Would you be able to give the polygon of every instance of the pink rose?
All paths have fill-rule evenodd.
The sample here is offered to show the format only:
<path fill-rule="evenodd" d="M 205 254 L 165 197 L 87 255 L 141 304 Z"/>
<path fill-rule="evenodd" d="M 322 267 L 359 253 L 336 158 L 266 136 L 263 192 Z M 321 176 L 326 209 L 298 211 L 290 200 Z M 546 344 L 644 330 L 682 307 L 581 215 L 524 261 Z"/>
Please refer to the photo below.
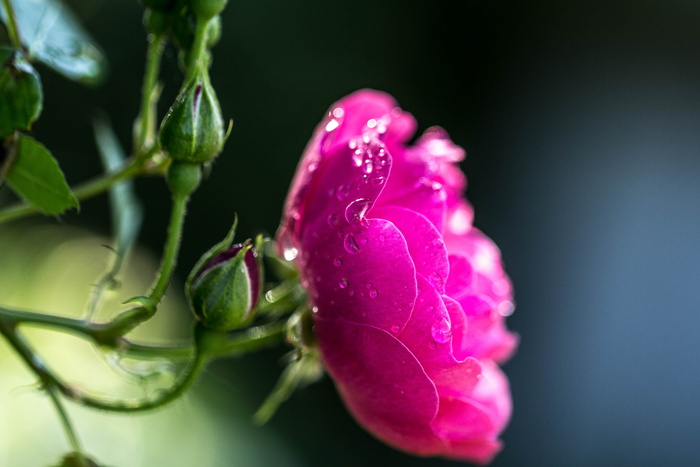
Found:
<path fill-rule="evenodd" d="M 314 327 L 324 363 L 352 415 L 370 432 L 387 443 L 409 453 L 488 463 L 502 447 L 498 437 L 510 418 L 511 404 L 508 382 L 498 365 L 509 358 L 518 339 L 505 328 L 504 319 L 513 309 L 511 284 L 502 267 L 498 249 L 486 236 L 472 226 L 472 209 L 463 196 L 467 180 L 458 165 L 465 153 L 439 128 L 428 129 L 412 146 L 406 145 L 417 127 L 413 116 L 401 110 L 389 95 L 371 90 L 359 90 L 336 103 L 316 130 L 300 162 L 287 199 L 278 239 L 283 254 L 296 262 L 314 310 Z"/>

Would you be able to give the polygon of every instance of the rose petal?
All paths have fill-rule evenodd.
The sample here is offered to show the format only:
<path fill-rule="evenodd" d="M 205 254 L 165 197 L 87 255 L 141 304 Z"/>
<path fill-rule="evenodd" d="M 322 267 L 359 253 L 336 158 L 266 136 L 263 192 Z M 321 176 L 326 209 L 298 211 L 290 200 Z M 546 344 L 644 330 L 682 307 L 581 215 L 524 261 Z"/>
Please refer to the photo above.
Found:
<path fill-rule="evenodd" d="M 387 206 L 392 205 L 401 206 L 419 213 L 428 218 L 439 232 L 443 232 L 446 214 L 446 194 L 445 190 L 439 182 L 431 182 L 428 178 L 423 178 L 408 187 L 402 187 L 401 189 L 387 190 L 377 202 L 377 206 Z"/>
<path fill-rule="evenodd" d="M 324 248 L 306 248 L 302 250 L 301 263 L 307 273 L 306 278 L 313 302 L 318 309 L 318 317 L 334 317 L 371 325 L 396 334 L 402 330 L 411 315 L 416 295 L 415 269 L 411 260 L 405 240 L 397 228 L 388 221 L 380 219 L 369 219 L 351 229 L 348 224 L 347 230 L 334 229 L 310 230 L 309 236 L 319 235 L 312 240 L 308 239 L 308 243 L 318 242 Z"/>
<path fill-rule="evenodd" d="M 467 461 L 481 465 L 486 465 L 492 462 L 495 456 L 499 453 L 504 444 L 498 440 L 488 440 L 478 439 L 476 440 L 452 440 L 446 441 L 447 447 L 445 457 L 457 460 Z"/>
<path fill-rule="evenodd" d="M 449 272 L 449 266 L 446 249 L 440 234 L 434 226 L 425 216 L 405 208 L 396 206 L 384 206 L 373 209 L 372 216 L 391 221 L 401 232 L 406 240 L 411 257 L 418 273 L 423 275 L 440 294 L 445 293 L 445 285 Z"/>
<path fill-rule="evenodd" d="M 442 299 L 448 312 L 452 326 L 452 348 L 453 354 L 458 361 L 464 361 L 469 355 L 462 350 L 467 346 L 466 342 L 468 327 L 468 321 L 464 312 L 459 302 L 447 296 L 442 296 Z"/>
<path fill-rule="evenodd" d="M 432 427 L 438 437 L 451 440 L 460 440 L 477 438 L 494 437 L 497 429 L 495 422 L 488 410 L 479 403 L 474 401 L 462 400 L 451 397 L 441 397 L 439 403 L 439 410 L 437 415 L 431 424 Z"/>
<path fill-rule="evenodd" d="M 429 425 L 438 410 L 438 397 L 435 387 L 411 352 L 392 335 L 375 327 L 338 320 L 320 319 L 316 319 L 315 331 L 318 337 L 323 360 L 348 408 L 360 422 L 376 436 L 401 449 L 411 448 L 411 452 L 428 455 L 439 453 L 444 445 L 435 437 Z"/>

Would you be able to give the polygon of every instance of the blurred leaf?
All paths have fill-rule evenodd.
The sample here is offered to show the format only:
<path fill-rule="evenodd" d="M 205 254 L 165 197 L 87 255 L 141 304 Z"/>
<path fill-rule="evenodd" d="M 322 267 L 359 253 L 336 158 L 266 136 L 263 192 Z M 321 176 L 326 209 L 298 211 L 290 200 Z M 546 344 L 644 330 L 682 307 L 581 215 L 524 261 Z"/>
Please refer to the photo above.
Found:
<path fill-rule="evenodd" d="M 11 166 L 6 176 L 6 180 L 9 186 L 21 197 L 44 213 L 49 214 L 58 214 L 72 207 L 78 208 L 79 204 L 69 187 L 57 162 L 46 147 L 27 135 L 20 135 L 16 143 L 15 156 Z"/>
<path fill-rule="evenodd" d="M 58 0 L 10 0 L 13 6 L 21 40 L 28 50 L 30 59 L 40 61 L 69 79 L 89 83 L 95 83 L 103 76 L 106 64 L 103 54 L 84 30 L 71 12 Z M 6 25 L 7 13 L 0 7 L 0 16 Z"/>
<path fill-rule="evenodd" d="M 43 100 L 41 82 L 38 74 L 28 61 L 24 59 L 19 51 L 11 48 L 0 46 L 0 136 L 5 136 L 13 133 L 16 129 L 29 130 L 32 124 L 41 114 Z"/>
<path fill-rule="evenodd" d="M 142 208 L 134 193 L 132 181 L 128 180 L 114 185 L 110 191 L 110 198 L 114 243 L 114 260 L 104 275 L 96 285 L 89 305 L 88 312 L 91 317 L 99 308 L 103 295 L 106 290 L 114 289 L 118 283 L 116 278 L 122 266 L 130 248 L 135 242 L 138 235 L 143 217 Z M 116 171 L 124 165 L 126 157 L 109 123 L 103 119 L 97 119 L 93 122 L 97 146 L 106 172 Z"/>

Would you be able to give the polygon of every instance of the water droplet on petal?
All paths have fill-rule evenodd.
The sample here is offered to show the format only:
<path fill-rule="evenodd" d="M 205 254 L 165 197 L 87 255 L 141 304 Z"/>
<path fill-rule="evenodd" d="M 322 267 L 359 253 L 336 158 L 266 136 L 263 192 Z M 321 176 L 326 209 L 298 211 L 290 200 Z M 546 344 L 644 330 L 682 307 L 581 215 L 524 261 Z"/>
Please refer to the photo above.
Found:
<path fill-rule="evenodd" d="M 391 327 L 391 331 L 394 333 L 399 333 L 399 332 L 401 329 L 402 328 L 398 325 L 394 325 L 392 326 Z"/>
<path fill-rule="evenodd" d="M 299 252 L 297 248 L 291 246 L 287 247 L 283 250 L 283 255 L 286 261 L 292 261 L 297 258 Z"/>
<path fill-rule="evenodd" d="M 373 205 L 373 201 L 368 199 L 363 198 L 359 198 L 351 202 L 346 208 L 345 213 L 345 217 L 348 222 L 355 224 L 357 224 L 363 221 L 367 212 Z"/>
<path fill-rule="evenodd" d="M 447 343 L 450 339 L 452 333 L 450 323 L 444 318 L 439 321 L 433 324 L 431 330 L 432 336 L 435 342 L 442 344 Z"/>
<path fill-rule="evenodd" d="M 377 290 L 373 288 L 374 289 L 370 289 L 369 293 L 369 297 L 373 299 L 378 297 L 378 292 Z"/>
<path fill-rule="evenodd" d="M 508 300 L 505 300 L 499 304 L 498 307 L 498 311 L 501 316 L 507 317 L 513 314 L 515 307 L 512 301 Z"/>
<path fill-rule="evenodd" d="M 358 148 L 354 152 L 352 156 L 352 162 L 355 167 L 359 167 L 362 165 L 363 161 L 363 157 L 362 150 Z"/>
<path fill-rule="evenodd" d="M 333 261 L 334 266 L 337 267 L 343 266 L 342 265 L 342 260 L 339 258 L 335 258 Z"/>
<path fill-rule="evenodd" d="M 362 169 L 365 174 L 371 174 L 373 170 L 374 166 L 374 165 L 371 159 L 366 159 L 362 168 Z"/>
<path fill-rule="evenodd" d="M 349 234 L 345 236 L 344 242 L 344 246 L 346 251 L 351 254 L 356 254 L 360 252 L 360 248 L 355 238 L 352 234 Z"/>
<path fill-rule="evenodd" d="M 372 179 L 372 184 L 376 186 L 382 185 L 384 183 L 385 179 L 385 177 L 377 177 Z"/>
<path fill-rule="evenodd" d="M 339 124 L 337 120 L 333 119 L 329 121 L 325 128 L 326 132 L 330 132 L 338 128 Z"/>
<path fill-rule="evenodd" d="M 332 113 L 333 117 L 338 118 L 342 118 L 344 115 L 344 109 L 340 107 L 333 109 Z"/>
<path fill-rule="evenodd" d="M 332 227 L 334 227 L 338 225 L 338 216 L 334 214 L 330 214 L 327 218 L 328 225 Z"/>
<path fill-rule="evenodd" d="M 339 286 L 342 290 L 343 289 L 347 288 L 348 284 L 348 280 L 346 278 L 342 278 L 339 282 Z"/>
<path fill-rule="evenodd" d="M 350 191 L 350 187 L 347 185 L 342 185 L 342 184 L 338 186 L 336 194 L 336 198 L 340 201 L 346 200 L 348 196 Z"/>

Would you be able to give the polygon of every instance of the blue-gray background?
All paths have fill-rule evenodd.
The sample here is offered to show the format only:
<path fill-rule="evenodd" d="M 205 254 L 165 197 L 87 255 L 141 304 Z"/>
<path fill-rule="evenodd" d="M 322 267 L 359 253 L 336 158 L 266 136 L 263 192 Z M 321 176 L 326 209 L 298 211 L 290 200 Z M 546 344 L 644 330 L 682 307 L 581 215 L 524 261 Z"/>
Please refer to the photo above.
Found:
<path fill-rule="evenodd" d="M 467 152 L 468 195 L 476 210 L 475 223 L 498 243 L 516 290 L 517 308 L 508 325 L 522 336 L 519 351 L 505 369 L 511 380 L 515 408 L 512 422 L 504 434 L 505 448 L 493 465 L 554 466 L 688 465 L 700 461 L 700 406 L 698 402 L 700 298 L 700 3 L 691 0 L 581 1 L 430 0 L 426 1 L 231 0 L 224 15 L 223 41 L 216 47 L 212 79 L 226 115 L 235 118 L 233 134 L 208 180 L 194 197 L 187 226 L 180 273 L 184 275 L 200 253 L 223 236 L 237 211 L 243 235 L 275 231 L 285 193 L 300 154 L 314 126 L 333 101 L 361 86 L 387 90 L 418 119 L 421 130 L 439 123 Z M 85 179 L 100 171 L 90 135 L 89 113 L 107 112 L 125 146 L 130 140 L 131 122 L 137 110 L 145 44 L 140 22 L 141 8 L 135 1 L 71 1 L 110 60 L 112 71 L 102 86 L 86 90 L 41 68 L 46 94 L 45 110 L 35 133 L 59 158 L 71 183 Z M 410 466 L 451 465 L 448 461 L 413 458 L 387 448 L 362 431 L 345 412 L 328 378 L 294 395 L 265 429 L 277 432 L 308 466 L 404 465 Z M 283 349 L 215 365 L 209 376 L 225 395 L 227 386 L 245 387 L 251 407 L 228 409 L 249 415 L 275 382 Z M 158 253 L 167 220 L 168 193 L 161 179 L 144 179 L 136 184 L 148 213 L 141 241 Z M 68 216 L 64 222 L 107 232 L 108 220 L 104 199 L 84 203 L 81 216 Z M 172 54 L 163 65 L 164 103 L 172 99 L 181 78 Z"/>

